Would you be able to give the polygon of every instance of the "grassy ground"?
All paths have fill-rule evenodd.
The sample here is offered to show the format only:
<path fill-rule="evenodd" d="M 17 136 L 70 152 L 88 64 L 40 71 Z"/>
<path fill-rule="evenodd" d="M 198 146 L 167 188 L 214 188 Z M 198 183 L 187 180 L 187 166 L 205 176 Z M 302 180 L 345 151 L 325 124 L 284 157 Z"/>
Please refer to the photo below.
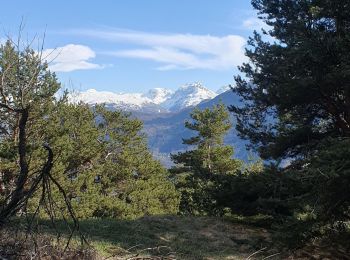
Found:
<path fill-rule="evenodd" d="M 60 254 L 64 245 L 64 238 L 70 233 L 66 225 L 62 222 L 57 222 L 55 231 L 49 221 L 41 220 L 39 224 L 38 239 L 41 248 L 45 248 L 41 255 L 47 256 L 40 259 L 43 259 L 165 259 L 202 260 L 219 259 L 350 259 L 347 252 L 340 250 L 335 250 L 335 246 L 322 247 L 311 244 L 292 252 L 285 250 L 278 249 L 276 245 L 276 239 L 272 240 L 274 234 L 271 230 L 263 227 L 270 221 L 262 217 L 246 218 L 233 217 L 229 220 L 220 218 L 204 217 L 158 216 L 154 216 L 131 220 L 99 219 L 90 219 L 80 221 L 81 230 L 94 250 L 79 250 L 74 245 L 78 245 L 78 237 L 73 238 L 73 250 L 68 251 L 64 256 Z M 25 239 L 26 235 L 21 227 L 23 220 L 19 219 L 6 234 L 1 230 L 0 235 L 0 257 L 22 252 L 33 254 L 32 246 Z M 61 235 L 61 243 L 57 245 L 56 239 L 57 230 Z M 31 259 L 25 257 L 21 259 Z M 53 258 L 52 255 L 58 256 Z"/>
<path fill-rule="evenodd" d="M 138 253 L 143 256 L 166 256 L 172 259 L 194 259 L 198 260 L 203 259 L 245 259 L 255 252 L 259 251 L 255 256 L 272 255 L 270 234 L 263 228 L 252 227 L 215 218 L 200 217 L 158 216 L 156 217 L 146 217 L 136 220 L 131 221 L 121 220 L 101 220 L 95 219 L 85 220 L 80 222 L 82 232 L 86 235 L 92 246 L 103 256 L 127 257 Z M 62 225 L 58 225 L 58 229 L 62 232 L 66 232 Z M 52 232 L 48 222 L 46 232 Z"/>

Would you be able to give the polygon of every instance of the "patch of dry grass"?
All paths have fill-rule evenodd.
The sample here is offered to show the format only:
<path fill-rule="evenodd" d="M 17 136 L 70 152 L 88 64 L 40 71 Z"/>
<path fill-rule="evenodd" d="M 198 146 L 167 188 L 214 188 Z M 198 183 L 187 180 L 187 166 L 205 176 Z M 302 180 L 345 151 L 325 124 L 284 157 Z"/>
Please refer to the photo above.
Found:
<path fill-rule="evenodd" d="M 96 219 L 84 220 L 80 223 L 83 231 L 96 250 L 103 256 L 128 257 L 137 254 L 141 256 L 157 256 L 170 257 L 174 259 L 194 260 L 205 259 L 245 259 L 253 253 L 264 248 L 266 249 L 259 251 L 259 256 L 270 254 L 271 240 L 270 235 L 266 229 L 262 228 L 256 228 L 231 222 L 216 218 L 206 217 L 155 216 L 151 216 L 129 221 L 125 220 L 118 220 L 106 219 L 102 220 Z"/>
<path fill-rule="evenodd" d="M 190 260 L 251 259 L 347 259 L 347 253 L 327 247 L 322 247 L 314 245 L 308 245 L 293 252 L 286 250 L 277 249 L 272 237 L 271 230 L 247 224 L 242 224 L 220 218 L 204 217 L 162 216 L 151 216 L 133 220 L 99 219 L 89 219 L 80 221 L 81 229 L 90 243 L 93 249 L 80 249 L 78 236 L 74 238 L 70 250 L 61 253 L 69 231 L 63 222 L 57 222 L 56 226 L 61 235 L 60 243 L 56 239 L 56 232 L 48 221 L 40 221 L 40 229 L 37 239 L 36 252 L 33 242 L 30 237 L 24 235 L 23 230 L 16 225 L 17 229 L 7 229 L 1 232 L 0 239 L 0 258 L 11 259 L 39 259 L 71 259 L 156 259 L 169 260 L 173 259 Z"/>
<path fill-rule="evenodd" d="M 0 231 L 0 260 L 15 259 L 23 260 L 26 259 L 39 259 L 43 260 L 54 259 L 61 259 L 65 260 L 72 259 L 80 260 L 87 259 L 97 259 L 97 253 L 90 248 L 80 248 L 76 243 L 71 247 L 64 250 L 65 246 L 65 240 L 60 241 L 52 235 L 50 235 L 39 233 L 28 233 L 23 231 L 23 228 L 19 227 L 11 227 L 9 228 L 2 228 Z"/>

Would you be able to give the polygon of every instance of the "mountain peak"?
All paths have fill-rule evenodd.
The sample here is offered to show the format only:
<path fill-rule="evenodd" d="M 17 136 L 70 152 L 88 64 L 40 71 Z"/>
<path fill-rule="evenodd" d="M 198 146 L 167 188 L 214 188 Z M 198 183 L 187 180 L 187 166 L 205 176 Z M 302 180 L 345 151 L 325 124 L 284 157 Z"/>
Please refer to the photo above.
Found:
<path fill-rule="evenodd" d="M 170 111 L 174 111 L 184 109 L 184 108 L 194 106 L 205 100 L 211 99 L 215 97 L 216 93 L 208 89 L 198 82 L 193 83 L 184 85 L 174 92 L 174 93 L 171 98 L 172 99 L 167 100 L 163 103 L 164 107 L 170 110 Z"/>
<path fill-rule="evenodd" d="M 185 90 L 186 89 L 191 89 L 193 90 L 198 89 L 209 90 L 206 87 L 205 88 L 201 82 L 192 82 L 194 83 L 189 83 L 182 85 L 179 89 Z"/>

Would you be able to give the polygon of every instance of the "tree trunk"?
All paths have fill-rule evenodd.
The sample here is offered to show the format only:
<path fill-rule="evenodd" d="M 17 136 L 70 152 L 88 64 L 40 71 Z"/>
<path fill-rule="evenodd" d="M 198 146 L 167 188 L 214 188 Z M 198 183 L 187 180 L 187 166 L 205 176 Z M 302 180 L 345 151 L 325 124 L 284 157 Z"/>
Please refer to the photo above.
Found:
<path fill-rule="evenodd" d="M 19 159 L 19 163 L 20 171 L 16 183 L 16 187 L 12 194 L 10 198 L 10 202 L 4 206 L 0 213 L 0 225 L 5 222 L 8 218 L 14 214 L 20 205 L 19 205 L 24 196 L 24 187 L 26 183 L 28 178 L 28 174 L 29 170 L 26 156 L 27 152 L 26 148 L 27 144 L 26 133 L 26 129 L 29 113 L 27 107 L 26 109 L 18 110 L 19 116 L 20 117 L 19 122 L 18 149 Z"/>

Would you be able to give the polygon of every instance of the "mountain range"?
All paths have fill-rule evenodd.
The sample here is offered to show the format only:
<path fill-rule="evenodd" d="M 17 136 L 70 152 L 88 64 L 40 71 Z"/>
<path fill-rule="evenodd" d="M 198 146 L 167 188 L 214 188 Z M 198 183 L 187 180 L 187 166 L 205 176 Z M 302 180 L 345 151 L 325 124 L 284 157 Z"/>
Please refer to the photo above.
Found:
<path fill-rule="evenodd" d="M 175 91 L 164 88 L 155 88 L 150 90 L 146 93 L 116 93 L 104 91 L 98 91 L 94 89 L 90 89 L 86 91 L 76 93 L 70 96 L 71 101 L 82 101 L 88 104 L 92 105 L 104 103 L 111 108 L 140 112 L 154 112 L 158 113 L 171 112 L 177 112 L 188 107 L 192 107 L 200 103 L 205 100 L 213 99 L 219 94 L 221 94 L 226 87 L 219 89 L 218 92 L 214 92 L 206 88 L 200 83 L 185 84 Z"/>
<path fill-rule="evenodd" d="M 190 119 L 190 114 L 195 107 L 202 109 L 210 107 L 221 102 L 227 106 L 235 104 L 239 104 L 239 98 L 231 91 L 229 86 L 225 86 L 214 92 L 205 87 L 199 83 L 193 83 L 184 85 L 174 91 L 163 88 L 150 89 L 147 93 L 117 93 L 102 91 L 98 91 L 91 89 L 84 92 L 80 92 L 70 96 L 71 101 L 82 101 L 92 106 L 96 104 L 104 103 L 108 109 L 114 110 L 119 109 L 126 111 L 131 112 L 133 116 L 143 121 L 144 125 L 144 131 L 148 138 L 148 144 L 155 157 L 157 158 L 167 167 L 171 166 L 170 154 L 189 149 L 182 142 L 182 138 L 189 138 L 193 133 L 184 127 L 184 122 Z M 246 142 L 240 139 L 233 127 L 225 138 L 225 143 L 235 146 L 235 156 L 246 161 L 249 154 L 245 147 Z M 231 115 L 233 125 L 235 120 Z"/>

